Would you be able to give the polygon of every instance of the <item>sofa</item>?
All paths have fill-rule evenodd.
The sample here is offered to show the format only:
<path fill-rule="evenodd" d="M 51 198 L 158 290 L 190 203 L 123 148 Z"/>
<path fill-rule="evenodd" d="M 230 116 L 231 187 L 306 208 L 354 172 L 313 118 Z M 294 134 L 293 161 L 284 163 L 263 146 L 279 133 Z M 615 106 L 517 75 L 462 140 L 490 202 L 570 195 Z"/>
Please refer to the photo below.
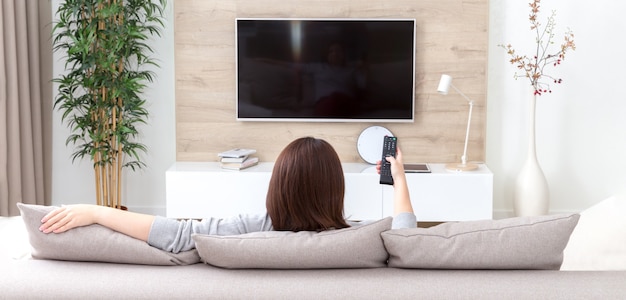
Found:
<path fill-rule="evenodd" d="M 0 219 L 0 237 L 3 241 L 0 263 L 0 299 L 239 299 L 243 298 L 264 299 L 298 298 L 303 299 L 615 299 L 626 298 L 626 261 L 625 224 L 618 209 L 626 208 L 623 197 L 612 197 L 579 214 L 558 214 L 546 216 L 444 223 L 430 228 L 390 229 L 391 218 L 356 227 L 321 233 L 264 232 L 240 236 L 194 236 L 198 249 L 175 254 L 163 252 L 131 238 L 97 225 L 86 226 L 58 235 L 37 235 L 37 222 L 51 207 L 21 205 L 22 216 Z M 584 239 L 606 223 L 611 225 L 603 230 L 606 239 L 597 238 L 595 246 L 588 246 Z"/>

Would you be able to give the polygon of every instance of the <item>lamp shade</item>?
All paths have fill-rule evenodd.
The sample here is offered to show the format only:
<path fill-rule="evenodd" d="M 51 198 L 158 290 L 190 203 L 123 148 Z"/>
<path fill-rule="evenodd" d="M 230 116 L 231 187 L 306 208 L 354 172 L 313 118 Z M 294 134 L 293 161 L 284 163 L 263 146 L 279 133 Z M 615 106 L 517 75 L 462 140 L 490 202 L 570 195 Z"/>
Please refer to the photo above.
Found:
<path fill-rule="evenodd" d="M 444 74 L 442 74 L 437 90 L 440 94 L 447 95 L 448 93 L 449 88 L 451 84 L 452 78 L 451 76 Z"/>

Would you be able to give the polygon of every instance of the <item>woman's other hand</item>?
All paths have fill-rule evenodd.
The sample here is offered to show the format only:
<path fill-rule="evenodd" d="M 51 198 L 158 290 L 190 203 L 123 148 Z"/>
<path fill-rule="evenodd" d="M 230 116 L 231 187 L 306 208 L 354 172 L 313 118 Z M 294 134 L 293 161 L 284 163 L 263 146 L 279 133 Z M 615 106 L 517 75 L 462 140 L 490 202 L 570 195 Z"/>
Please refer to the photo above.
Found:
<path fill-rule="evenodd" d="M 95 205 L 80 204 L 76 205 L 69 205 L 60 207 L 50 212 L 41 219 L 42 224 L 39 229 L 41 231 L 45 233 L 60 233 L 77 227 L 89 225 L 96 223 L 96 215 L 99 207 Z"/>

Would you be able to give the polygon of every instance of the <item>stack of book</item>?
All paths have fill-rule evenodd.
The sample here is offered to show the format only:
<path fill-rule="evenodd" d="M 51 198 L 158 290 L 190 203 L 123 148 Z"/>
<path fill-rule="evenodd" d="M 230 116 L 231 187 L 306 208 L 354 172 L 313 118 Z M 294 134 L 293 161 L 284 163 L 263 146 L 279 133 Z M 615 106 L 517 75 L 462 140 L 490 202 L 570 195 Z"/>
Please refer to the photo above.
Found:
<path fill-rule="evenodd" d="M 241 170 L 258 164 L 258 157 L 252 156 L 257 151 L 253 149 L 248 149 L 236 148 L 223 152 L 217 154 L 220 158 L 220 164 L 223 169 L 236 170 Z"/>

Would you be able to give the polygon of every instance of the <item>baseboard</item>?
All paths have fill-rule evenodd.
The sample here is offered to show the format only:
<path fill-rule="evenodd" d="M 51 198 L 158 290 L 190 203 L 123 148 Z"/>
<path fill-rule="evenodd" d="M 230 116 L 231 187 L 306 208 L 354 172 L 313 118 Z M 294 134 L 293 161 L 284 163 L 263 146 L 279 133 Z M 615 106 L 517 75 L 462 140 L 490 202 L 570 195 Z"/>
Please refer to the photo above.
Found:
<path fill-rule="evenodd" d="M 501 219 L 513 217 L 515 216 L 513 210 L 494 210 L 493 213 L 493 219 Z"/>
<path fill-rule="evenodd" d="M 493 219 L 501 219 L 515 217 L 515 213 L 512 209 L 510 210 L 494 210 L 493 213 Z M 580 211 L 570 210 L 552 210 L 548 213 L 551 214 L 563 214 L 580 213 Z"/>
<path fill-rule="evenodd" d="M 146 214 L 152 215 L 156 215 L 165 216 L 166 212 L 165 206 L 128 206 L 129 211 Z M 515 217 L 514 210 L 500 209 L 502 210 L 493 210 L 493 219 L 501 219 Z M 549 214 L 574 213 L 579 213 L 579 211 L 569 210 L 554 210 L 549 212 Z M 438 224 L 438 222 L 434 222 L 434 224 L 428 224 L 423 222 L 419 222 L 422 223 L 419 227 L 429 227 Z"/>
<path fill-rule="evenodd" d="M 166 210 L 165 206 L 128 206 L 128 210 L 134 212 L 145 214 L 154 215 L 165 216 L 166 212 Z"/>

